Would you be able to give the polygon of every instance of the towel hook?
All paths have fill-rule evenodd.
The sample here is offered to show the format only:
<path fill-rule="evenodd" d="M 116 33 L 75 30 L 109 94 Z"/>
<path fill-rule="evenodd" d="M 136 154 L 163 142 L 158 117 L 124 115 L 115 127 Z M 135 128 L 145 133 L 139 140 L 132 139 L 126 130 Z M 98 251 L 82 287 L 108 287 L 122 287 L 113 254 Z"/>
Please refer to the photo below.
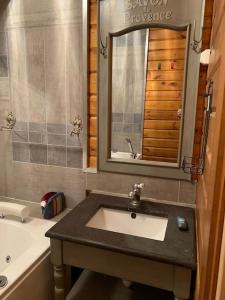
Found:
<path fill-rule="evenodd" d="M 100 50 L 101 56 L 102 54 L 105 59 L 107 58 L 107 54 L 108 40 L 106 36 L 105 40 L 105 46 L 103 43 L 102 39 L 101 35 L 102 37 L 102 32 L 100 32 Z"/>
<path fill-rule="evenodd" d="M 196 20 L 194 20 L 194 29 L 193 38 L 193 42 L 191 44 L 193 50 L 198 54 L 200 54 L 202 49 L 202 35 L 201 38 L 198 40 L 196 37 Z"/>
<path fill-rule="evenodd" d="M 14 126 L 15 128 L 16 122 L 16 118 L 12 112 L 8 113 L 8 114 L 5 120 L 6 121 L 6 125 L 1 127 L 0 126 L 0 131 L 7 130 L 13 130 Z"/>
<path fill-rule="evenodd" d="M 71 123 L 73 127 L 73 128 L 70 134 L 72 136 L 77 135 L 78 138 L 79 136 L 80 135 L 83 128 L 82 121 L 80 117 L 78 116 L 80 115 L 76 116 L 72 122 Z"/>

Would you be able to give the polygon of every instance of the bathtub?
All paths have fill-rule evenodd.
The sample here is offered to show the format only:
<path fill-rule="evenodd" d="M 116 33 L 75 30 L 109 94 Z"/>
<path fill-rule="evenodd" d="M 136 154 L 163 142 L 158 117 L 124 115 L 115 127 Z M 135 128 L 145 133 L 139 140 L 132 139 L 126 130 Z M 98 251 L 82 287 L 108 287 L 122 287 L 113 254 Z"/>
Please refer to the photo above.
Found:
<path fill-rule="evenodd" d="M 26 222 L 22 223 L 17 219 L 13 220 L 5 218 L 6 219 L 0 219 L 0 275 L 7 276 L 8 284 L 4 287 L 0 288 L 0 299 L 9 300 L 14 299 L 19 300 L 31 298 L 31 294 L 23 288 L 23 282 L 25 285 L 25 279 L 29 278 L 28 274 L 32 274 L 31 270 L 37 269 L 43 273 L 46 272 L 40 264 L 41 261 L 45 261 L 44 268 L 46 268 L 47 264 L 50 269 L 49 254 L 49 248 L 50 244 L 49 239 L 45 237 L 45 232 L 54 225 L 54 222 L 36 218 L 28 218 Z M 30 293 L 32 293 L 32 283 L 30 280 L 28 287 L 30 287 Z M 33 282 L 35 288 L 38 282 Z M 21 296 L 17 296 L 19 291 Z M 48 260 L 46 265 L 46 259 Z M 22 290 L 24 294 L 21 294 Z"/>

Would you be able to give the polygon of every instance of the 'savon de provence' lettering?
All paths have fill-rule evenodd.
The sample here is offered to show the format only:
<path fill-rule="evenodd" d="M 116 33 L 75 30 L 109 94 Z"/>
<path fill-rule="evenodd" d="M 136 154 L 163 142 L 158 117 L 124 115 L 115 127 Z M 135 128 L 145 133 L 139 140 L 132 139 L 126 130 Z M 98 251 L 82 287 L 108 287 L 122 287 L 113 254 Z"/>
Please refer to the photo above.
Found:
<path fill-rule="evenodd" d="M 167 6 L 168 0 L 127 0 L 126 8 L 128 9 L 128 10 L 137 8 L 138 7 L 147 7 L 148 5 L 155 6 L 160 6 L 164 5 Z"/>

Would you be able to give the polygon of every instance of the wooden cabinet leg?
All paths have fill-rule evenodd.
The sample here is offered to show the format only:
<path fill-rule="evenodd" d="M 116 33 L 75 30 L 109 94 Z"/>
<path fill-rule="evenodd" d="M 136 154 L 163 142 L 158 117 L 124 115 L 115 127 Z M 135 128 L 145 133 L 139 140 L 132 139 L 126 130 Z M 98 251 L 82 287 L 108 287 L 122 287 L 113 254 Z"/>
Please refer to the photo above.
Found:
<path fill-rule="evenodd" d="M 66 299 L 65 284 L 65 266 L 63 265 L 59 265 L 61 266 L 54 265 L 54 274 L 55 288 L 54 287 L 55 294 L 55 300 L 64 300 Z"/>
<path fill-rule="evenodd" d="M 174 285 L 173 289 L 174 297 L 175 300 L 188 300 L 190 297 L 191 279 L 192 274 L 192 270 L 190 269 L 185 268 L 177 266 L 175 268 Z"/>

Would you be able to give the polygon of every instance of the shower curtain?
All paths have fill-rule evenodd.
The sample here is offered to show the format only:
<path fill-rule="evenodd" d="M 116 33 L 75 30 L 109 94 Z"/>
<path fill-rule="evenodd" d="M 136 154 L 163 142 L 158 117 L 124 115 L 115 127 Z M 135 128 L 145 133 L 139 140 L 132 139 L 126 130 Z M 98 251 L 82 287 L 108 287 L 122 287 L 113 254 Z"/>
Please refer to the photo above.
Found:
<path fill-rule="evenodd" d="M 112 127 L 112 150 L 116 151 L 129 152 L 129 149 L 126 140 L 127 137 L 131 139 L 135 152 L 141 153 L 142 143 L 143 118 L 146 80 L 148 46 L 149 29 L 143 29 L 139 30 L 136 30 L 118 37 L 113 37 L 112 72 L 112 118 L 113 122 Z"/>

